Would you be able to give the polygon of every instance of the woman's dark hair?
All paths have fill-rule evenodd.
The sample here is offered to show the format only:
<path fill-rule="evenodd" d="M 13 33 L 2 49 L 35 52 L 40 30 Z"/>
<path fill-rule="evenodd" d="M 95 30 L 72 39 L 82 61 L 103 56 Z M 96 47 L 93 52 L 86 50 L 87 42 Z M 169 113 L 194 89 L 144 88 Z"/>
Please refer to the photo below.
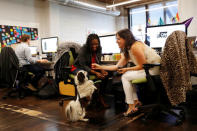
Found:
<path fill-rule="evenodd" d="M 130 30 L 128 29 L 123 29 L 119 31 L 115 34 L 117 35 L 125 40 L 125 48 L 123 49 L 122 50 L 126 59 L 128 60 L 129 58 L 129 52 L 128 51 L 131 47 L 131 45 L 137 41 Z"/>
<path fill-rule="evenodd" d="M 91 44 L 92 40 L 97 39 L 99 43 L 97 50 L 97 52 L 101 53 L 101 49 L 102 49 L 100 44 L 100 40 L 97 34 L 91 34 L 89 35 L 88 36 L 86 42 L 86 44 L 85 45 L 89 52 L 92 52 Z"/>
<path fill-rule="evenodd" d="M 22 34 L 21 41 L 22 42 L 28 42 L 26 41 L 30 39 L 30 35 L 24 34 L 23 36 Z"/>

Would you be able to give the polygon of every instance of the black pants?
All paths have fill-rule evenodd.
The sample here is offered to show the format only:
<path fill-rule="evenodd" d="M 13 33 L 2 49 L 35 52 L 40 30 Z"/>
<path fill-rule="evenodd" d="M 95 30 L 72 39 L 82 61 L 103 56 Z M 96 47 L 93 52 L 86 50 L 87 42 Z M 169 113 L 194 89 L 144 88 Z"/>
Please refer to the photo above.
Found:
<path fill-rule="evenodd" d="M 33 86 L 36 87 L 37 87 L 38 83 L 38 82 L 45 73 L 45 72 L 44 68 L 43 68 L 37 64 L 31 64 L 27 65 L 24 65 L 23 68 L 24 70 L 32 73 L 35 75 L 33 79 L 30 81 Z"/>

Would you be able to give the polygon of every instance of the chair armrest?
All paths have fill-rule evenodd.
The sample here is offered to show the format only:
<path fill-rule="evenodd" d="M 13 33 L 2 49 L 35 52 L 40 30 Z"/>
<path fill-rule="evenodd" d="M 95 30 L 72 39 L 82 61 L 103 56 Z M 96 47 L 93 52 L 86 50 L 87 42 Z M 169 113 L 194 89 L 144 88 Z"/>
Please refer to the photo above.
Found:
<path fill-rule="evenodd" d="M 192 76 L 197 77 L 197 74 L 191 73 L 190 76 Z"/>
<path fill-rule="evenodd" d="M 149 70 L 149 69 L 154 67 L 162 65 L 160 63 L 156 63 L 154 64 L 143 64 L 143 67 L 145 71 L 146 75 L 150 76 L 148 75 L 150 75 Z"/>
<path fill-rule="evenodd" d="M 158 63 L 154 63 L 156 64 L 143 64 L 143 68 L 151 68 L 156 66 L 160 66 L 162 64 Z"/>
<path fill-rule="evenodd" d="M 159 63 L 154 63 L 156 64 L 143 64 L 143 68 L 144 68 L 146 74 L 146 78 L 148 83 L 150 87 L 150 90 L 153 92 L 157 91 L 156 90 L 156 88 L 152 78 L 149 72 L 149 69 L 157 66 L 161 66 L 160 65 Z"/>
<path fill-rule="evenodd" d="M 71 72 L 71 67 L 69 66 L 65 66 L 67 67 L 64 67 L 61 69 L 67 72 Z"/>

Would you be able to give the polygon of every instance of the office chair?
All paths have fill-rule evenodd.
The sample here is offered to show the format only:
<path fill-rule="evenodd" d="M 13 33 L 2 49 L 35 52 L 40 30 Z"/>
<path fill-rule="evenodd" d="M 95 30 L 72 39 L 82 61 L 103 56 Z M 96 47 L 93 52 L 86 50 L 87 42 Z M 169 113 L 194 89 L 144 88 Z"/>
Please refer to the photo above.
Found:
<path fill-rule="evenodd" d="M 64 43 L 66 44 L 64 45 L 69 47 L 64 47 L 68 50 L 66 51 L 65 51 L 60 55 L 59 55 L 60 57 L 55 64 L 54 68 L 55 74 L 55 79 L 57 86 L 58 84 L 59 93 L 62 98 L 60 101 L 60 106 L 64 105 L 64 101 L 72 99 L 76 99 L 77 94 L 76 90 L 76 86 L 74 82 L 74 78 L 75 76 L 71 71 L 71 67 L 74 63 L 74 61 L 77 57 L 78 53 L 76 52 L 80 50 L 78 50 L 78 45 L 77 43 L 73 43 L 69 44 L 70 43 Z M 102 80 L 97 80 L 95 75 L 89 75 L 89 79 L 94 81 L 94 84 L 100 83 L 101 81 Z M 71 48 L 71 45 L 75 45 L 73 46 Z M 62 46 L 59 50 L 64 48 L 62 48 Z M 60 50 L 59 52 L 61 52 Z"/>
<path fill-rule="evenodd" d="M 139 91 L 140 96 L 139 99 L 143 102 L 144 106 L 139 107 L 139 111 L 145 112 L 145 116 L 143 120 L 146 121 L 149 119 L 159 115 L 162 111 L 167 114 L 170 114 L 177 118 L 175 124 L 177 125 L 182 124 L 185 118 L 185 114 L 184 110 L 180 105 L 184 103 L 186 99 L 186 91 L 190 90 L 190 75 L 197 73 L 197 66 L 196 61 L 190 48 L 187 42 L 185 33 L 180 31 L 175 31 L 167 39 L 161 59 L 161 64 L 144 64 L 144 69 L 146 74 L 146 78 L 130 81 L 134 84 L 138 85 L 142 83 L 146 83 L 146 86 L 142 89 L 139 85 L 137 88 Z M 149 69 L 156 66 L 160 66 L 160 75 L 156 76 L 150 76 Z M 185 91 L 180 93 L 180 95 L 176 95 L 179 89 Z M 175 56 L 179 54 L 181 56 Z M 173 93 L 170 92 L 172 89 Z M 179 111 L 179 113 L 176 112 Z"/>
<path fill-rule="evenodd" d="M 146 73 L 146 78 L 139 79 L 131 81 L 132 84 L 136 85 L 138 92 L 139 99 L 143 104 L 143 106 L 141 106 L 138 108 L 140 112 L 146 113 L 142 119 L 145 124 L 149 119 L 150 119 L 158 117 L 161 113 L 168 114 L 172 115 L 172 116 L 176 117 L 176 120 L 175 125 L 180 125 L 185 119 L 185 113 L 184 109 L 180 106 L 172 106 L 169 100 L 166 92 L 163 86 L 161 79 L 159 75 L 153 75 L 155 76 L 150 75 L 149 70 L 151 68 L 156 66 L 160 66 L 160 64 L 144 64 L 144 66 L 143 67 Z"/>
<path fill-rule="evenodd" d="M 24 96 L 24 90 L 28 80 L 32 76 L 29 76 L 28 72 L 23 69 L 24 68 L 19 67 L 19 61 L 14 51 L 11 47 L 5 47 L 1 49 L 3 50 L 2 51 L 0 57 L 0 76 L 1 80 L 0 86 L 3 87 L 10 88 L 11 90 L 7 92 L 7 93 L 4 97 L 3 95 L 3 99 L 5 99 L 8 97 L 16 96 L 20 98 L 23 98 Z M 14 94 L 16 95 L 13 95 Z"/>
<path fill-rule="evenodd" d="M 0 56 L 0 79 L 1 83 L 0 84 L 2 87 L 12 87 L 14 85 L 18 71 L 19 66 L 19 62 L 17 56 L 15 54 L 14 50 L 10 47 L 3 47 Z"/>
<path fill-rule="evenodd" d="M 57 84 L 58 86 L 59 84 L 59 91 L 60 95 L 75 96 L 74 81 L 74 74 L 69 70 L 74 63 L 74 61 L 77 57 L 78 53 L 77 53 L 79 50 L 81 46 L 79 44 L 71 42 L 72 43 L 66 42 L 63 47 L 59 47 L 58 50 L 58 52 L 62 52 L 60 51 L 65 48 L 68 51 L 64 51 L 60 56 L 56 62 L 54 67 L 55 75 L 55 80 Z M 89 79 L 91 80 L 95 80 L 96 78 L 97 77 L 93 75 L 89 75 Z M 97 80 L 93 83 L 99 83 L 100 81 L 101 80 Z M 69 79 L 69 83 L 68 85 L 68 81 Z M 73 82 L 73 86 L 72 84 Z"/>

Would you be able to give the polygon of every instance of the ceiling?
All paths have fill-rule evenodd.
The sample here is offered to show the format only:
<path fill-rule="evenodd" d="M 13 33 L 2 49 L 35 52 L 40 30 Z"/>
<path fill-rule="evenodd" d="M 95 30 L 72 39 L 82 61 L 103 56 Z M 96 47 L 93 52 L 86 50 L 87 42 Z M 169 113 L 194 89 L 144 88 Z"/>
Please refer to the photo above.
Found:
<path fill-rule="evenodd" d="M 109 4 L 113 4 L 113 1 L 115 2 L 114 3 L 118 3 L 127 1 L 129 0 L 96 0 L 97 1 L 105 3 L 111 5 Z M 154 2 L 159 0 L 157 0 L 142 0 L 137 2 L 131 3 L 134 4 L 140 4 Z M 163 0 L 163 1 L 167 1 L 165 0 Z M 160 0 L 161 2 L 162 0 Z M 129 4 L 128 3 L 128 5 L 129 5 Z M 131 5 L 131 4 L 130 4 L 130 5 Z"/>

